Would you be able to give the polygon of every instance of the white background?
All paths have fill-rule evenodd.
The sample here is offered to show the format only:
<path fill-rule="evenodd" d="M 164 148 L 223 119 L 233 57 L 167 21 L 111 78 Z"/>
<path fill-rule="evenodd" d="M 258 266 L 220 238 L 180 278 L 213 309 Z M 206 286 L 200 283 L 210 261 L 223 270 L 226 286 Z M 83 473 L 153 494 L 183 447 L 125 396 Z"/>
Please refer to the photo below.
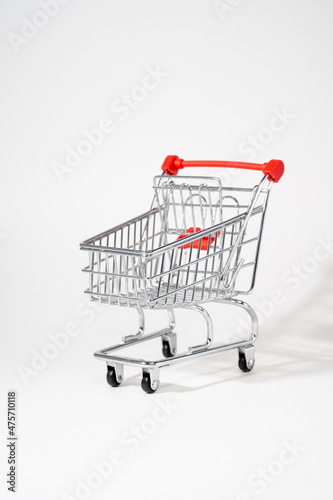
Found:
<path fill-rule="evenodd" d="M 332 250 L 321 244 L 333 236 L 331 187 L 333 180 L 331 153 L 332 119 L 332 5 L 330 1 L 226 0 L 215 6 L 213 0 L 94 0 L 72 0 L 60 7 L 53 17 L 38 17 L 39 2 L 32 0 L 1 1 L 1 207 L 0 218 L 1 296 L 1 498 L 14 498 L 7 490 L 6 391 L 16 389 L 18 401 L 18 477 L 16 498 L 22 500 L 133 498 L 238 500 L 329 497 L 333 492 L 331 477 L 332 451 Z M 213 356 L 162 370 L 160 391 L 151 396 L 141 390 L 138 370 L 126 370 L 123 386 L 114 390 L 105 383 L 105 366 L 92 358 L 94 350 L 114 343 L 137 327 L 134 310 L 103 307 L 98 313 L 84 302 L 86 254 L 79 251 L 79 242 L 150 208 L 152 180 L 167 153 L 187 159 L 218 159 L 263 162 L 275 157 L 285 161 L 286 175 L 272 191 L 255 292 L 248 299 L 260 315 L 260 329 L 255 368 L 250 375 L 238 371 L 235 351 Z M 113 121 L 115 129 L 74 168 L 60 176 L 55 174 L 54 162 L 65 163 L 67 147 L 76 148 L 85 130 L 93 130 L 105 117 Z M 162 80 L 124 119 L 110 108 L 114 101 L 142 84 L 148 68 L 158 68 L 164 73 Z M 51 342 L 49 336 L 73 327 L 77 334 L 51 359 L 31 372 L 34 358 Z M 202 323 L 190 314 L 180 311 L 177 332 L 186 346 L 202 335 Z M 123 458 L 108 477 L 100 480 L 93 464 L 105 462 L 117 449 Z M 216 335 L 223 339 L 224 310 L 212 304 Z M 265 132 L 277 110 L 290 116 L 277 132 Z M 28 23 L 24 18 L 46 24 L 22 40 L 16 37 Z M 243 150 L 249 136 L 263 138 L 252 159 Z M 164 313 L 151 312 L 148 328 L 164 326 Z M 267 480 L 253 484 L 261 469 L 268 470 Z M 280 304 L 273 304 L 269 298 L 274 290 L 280 290 Z M 141 438 L 127 442 L 139 426 Z M 89 482 L 93 487 L 76 491 L 78 484 Z M 284 451 L 295 443 L 294 456 Z"/>

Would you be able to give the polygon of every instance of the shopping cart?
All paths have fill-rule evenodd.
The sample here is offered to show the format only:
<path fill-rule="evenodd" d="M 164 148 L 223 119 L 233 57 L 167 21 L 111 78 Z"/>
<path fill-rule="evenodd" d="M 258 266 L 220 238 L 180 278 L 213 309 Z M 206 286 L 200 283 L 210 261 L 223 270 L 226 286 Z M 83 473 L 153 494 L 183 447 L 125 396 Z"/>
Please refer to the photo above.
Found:
<path fill-rule="evenodd" d="M 175 156 L 168 156 L 162 166 L 163 174 L 154 178 L 154 197 L 152 207 L 149 211 L 127 222 L 83 242 L 81 248 L 89 253 L 89 265 L 82 270 L 89 275 L 89 286 L 86 291 L 91 300 L 106 304 L 136 308 L 139 316 L 139 328 L 137 333 L 122 338 L 122 343 L 97 351 L 94 356 L 107 362 L 107 382 L 115 388 L 123 381 L 124 364 L 142 368 L 142 389 L 149 394 L 155 392 L 159 385 L 159 369 L 180 361 L 236 348 L 239 353 L 239 368 L 245 372 L 251 371 L 254 365 L 254 343 L 257 337 L 258 324 L 255 312 L 248 304 L 234 297 L 249 294 L 254 286 L 261 238 L 268 197 L 273 182 L 278 182 L 283 174 L 284 166 L 281 160 L 272 160 L 264 164 L 204 161 L 184 161 Z M 201 304 L 212 301 L 237 306 L 246 311 L 250 317 L 251 335 L 248 339 L 225 344 L 213 344 L 213 326 L 211 317 Z M 251 188 L 225 187 L 217 177 L 177 176 L 179 170 L 185 167 L 219 167 L 262 171 L 264 175 L 259 184 Z M 204 343 L 189 347 L 187 351 L 177 354 L 177 341 L 174 310 L 181 307 L 203 314 L 208 329 Z M 159 337 L 162 339 L 163 358 L 153 361 L 116 355 L 116 351 Z M 167 309 L 169 322 L 167 328 L 145 335 L 144 309 L 163 309 Z"/>

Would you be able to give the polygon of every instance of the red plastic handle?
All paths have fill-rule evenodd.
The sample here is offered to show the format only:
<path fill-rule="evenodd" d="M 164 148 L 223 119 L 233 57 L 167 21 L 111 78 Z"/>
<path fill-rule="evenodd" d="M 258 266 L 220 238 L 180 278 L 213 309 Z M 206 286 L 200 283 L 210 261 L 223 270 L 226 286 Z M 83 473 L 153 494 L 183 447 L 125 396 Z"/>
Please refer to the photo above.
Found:
<path fill-rule="evenodd" d="M 213 244 L 215 240 L 215 236 L 211 235 L 209 236 L 205 236 L 201 238 L 201 250 L 207 250 L 208 248 L 208 244 L 212 245 Z M 187 229 L 186 234 L 182 234 L 178 236 L 177 241 L 189 236 L 189 234 L 198 232 L 202 231 L 200 227 L 195 227 L 197 228 L 190 227 L 192 228 Z M 197 239 L 190 243 L 185 244 L 184 247 L 185 249 L 191 247 L 192 244 L 193 248 L 198 249 L 200 245 L 200 239 Z M 220 231 L 218 231 L 217 234 L 220 235 Z M 213 234 L 216 235 L 216 233 Z"/>
<path fill-rule="evenodd" d="M 238 162 L 222 161 L 185 161 L 174 155 L 170 155 L 166 157 L 161 169 L 166 172 L 167 175 L 177 175 L 179 170 L 185 167 L 207 167 L 230 168 L 236 168 L 260 171 L 265 175 L 268 175 L 269 179 L 274 182 L 278 182 L 284 173 L 284 163 L 280 160 L 271 160 L 267 163 L 261 164 Z"/>

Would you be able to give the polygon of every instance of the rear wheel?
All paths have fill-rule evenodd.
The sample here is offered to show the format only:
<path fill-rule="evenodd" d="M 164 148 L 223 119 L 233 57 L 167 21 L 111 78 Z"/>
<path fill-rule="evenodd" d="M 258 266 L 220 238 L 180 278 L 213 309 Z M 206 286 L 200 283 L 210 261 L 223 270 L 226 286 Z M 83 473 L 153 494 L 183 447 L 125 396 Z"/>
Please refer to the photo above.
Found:
<path fill-rule="evenodd" d="M 170 358 L 176 355 L 177 351 L 177 334 L 174 332 L 170 331 L 169 333 L 162 336 L 162 352 L 164 357 L 166 358 Z"/>
<path fill-rule="evenodd" d="M 173 357 L 176 353 L 177 352 L 172 352 L 171 347 L 169 341 L 165 340 L 163 340 L 162 351 L 163 355 L 165 358 L 169 358 Z"/>

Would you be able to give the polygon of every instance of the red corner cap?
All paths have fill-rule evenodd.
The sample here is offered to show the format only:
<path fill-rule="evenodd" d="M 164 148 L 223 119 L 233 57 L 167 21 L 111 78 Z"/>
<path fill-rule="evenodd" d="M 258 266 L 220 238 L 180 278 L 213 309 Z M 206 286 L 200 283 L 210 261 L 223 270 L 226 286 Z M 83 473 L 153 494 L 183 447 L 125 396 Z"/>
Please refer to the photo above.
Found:
<path fill-rule="evenodd" d="M 276 183 L 277 182 L 279 181 L 282 176 L 284 172 L 284 163 L 280 160 L 270 160 L 269 162 L 264 164 L 263 167 L 263 172 L 264 174 L 269 176 L 269 179 Z"/>
<path fill-rule="evenodd" d="M 167 175 L 177 175 L 180 168 L 183 168 L 182 164 L 181 166 L 181 161 L 178 162 L 177 161 L 178 165 L 176 165 L 176 160 L 179 160 L 179 157 L 174 155 L 170 155 L 166 157 L 162 166 L 162 170 L 166 172 Z"/>

